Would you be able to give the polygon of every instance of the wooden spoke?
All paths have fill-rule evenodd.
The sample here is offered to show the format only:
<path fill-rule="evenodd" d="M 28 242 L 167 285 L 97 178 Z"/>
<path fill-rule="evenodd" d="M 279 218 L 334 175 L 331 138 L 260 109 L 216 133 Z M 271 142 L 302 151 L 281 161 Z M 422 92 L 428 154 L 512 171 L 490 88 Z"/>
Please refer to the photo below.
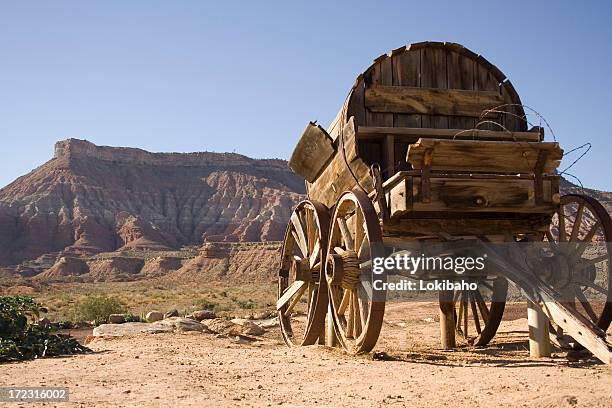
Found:
<path fill-rule="evenodd" d="M 546 233 L 547 241 L 551 247 L 552 250 L 556 252 L 558 251 L 558 246 L 556 242 L 554 237 L 550 231 L 547 231 Z"/>
<path fill-rule="evenodd" d="M 453 297 L 455 329 L 457 335 L 470 345 L 481 346 L 486 345 L 494 336 L 501 321 L 505 305 L 505 299 L 507 294 L 508 280 L 501 278 L 496 278 L 490 282 L 492 297 L 488 304 L 484 298 L 479 289 L 466 291 L 455 291 Z M 483 285 L 484 280 L 478 282 L 479 288 Z M 441 302 L 448 302 L 441 297 Z"/>
<path fill-rule="evenodd" d="M 368 318 L 367 314 L 368 300 L 367 302 L 368 294 L 366 289 L 363 285 L 363 283 L 360 283 L 358 293 L 358 297 L 360 314 L 361 326 L 364 327 L 367 323 L 367 318 Z"/>
<path fill-rule="evenodd" d="M 574 252 L 570 255 L 575 258 L 579 258 L 586 249 L 591 242 L 597 231 L 601 226 L 600 222 L 596 222 L 585 236 L 578 245 Z"/>
<path fill-rule="evenodd" d="M 587 286 L 603 294 L 608 294 L 608 292 L 609 291 L 593 282 L 591 282 L 587 280 L 577 280 L 578 285 Z"/>
<path fill-rule="evenodd" d="M 362 329 L 361 318 L 361 314 L 358 295 L 353 289 L 352 293 L 353 293 L 352 297 L 353 303 L 353 310 L 354 318 L 353 316 L 354 330 L 354 334 L 355 338 L 359 337 L 361 333 Z"/>
<path fill-rule="evenodd" d="M 560 206 L 559 209 L 558 218 L 559 242 L 564 242 L 567 240 L 566 237 L 566 229 L 565 221 L 564 206 Z"/>
<path fill-rule="evenodd" d="M 294 237 L 296 241 L 303 253 L 304 257 L 306 257 L 308 253 L 307 246 L 306 237 L 304 233 L 301 221 L 298 215 L 294 212 L 291 217 L 290 220 L 293 226 L 295 232 Z"/>
<path fill-rule="evenodd" d="M 457 315 L 456 324 L 457 331 L 461 331 L 461 323 L 463 319 L 464 309 L 464 304 L 462 300 L 462 290 L 461 292 L 461 296 L 459 296 L 458 305 L 459 303 L 459 310 Z"/>
<path fill-rule="evenodd" d="M 338 309 L 338 314 L 340 315 L 344 315 L 350 300 L 350 291 L 346 290 L 345 290 L 343 294 L 342 299 L 340 305 Z"/>
<path fill-rule="evenodd" d="M 579 233 L 580 227 L 585 206 L 582 202 L 578 208 L 574 221 L 569 241 L 576 241 Z"/>
<path fill-rule="evenodd" d="M 366 251 L 370 244 L 367 235 L 364 234 L 364 236 L 361 241 L 360 247 L 358 249 L 357 253 L 358 259 L 362 260 L 363 258 L 368 256 L 369 255 L 363 251 Z"/>
<path fill-rule="evenodd" d="M 354 310 L 353 293 L 351 290 L 347 290 L 348 294 L 348 305 L 347 318 L 346 337 L 349 338 L 354 338 L 354 316 L 355 318 Z"/>
<path fill-rule="evenodd" d="M 468 339 L 468 310 L 466 296 L 462 296 L 462 306 L 464 311 L 463 316 L 463 334 L 466 339 Z"/>
<path fill-rule="evenodd" d="M 297 245 L 300 252 L 303 257 L 307 257 L 308 253 L 307 249 L 306 249 L 305 245 L 299 236 L 299 234 L 294 230 L 292 230 L 291 233 Z"/>
<path fill-rule="evenodd" d="M 593 321 L 597 321 L 598 317 L 584 294 L 580 289 L 581 288 L 575 288 L 575 294 L 577 299 L 578 299 L 582 306 L 589 316 Z"/>
<path fill-rule="evenodd" d="M 314 244 L 311 250 L 309 261 L 310 268 L 312 269 L 316 263 L 320 258 L 320 249 L 321 251 L 320 244 L 320 240 L 316 239 Z"/>
<path fill-rule="evenodd" d="M 338 224 L 340 228 L 340 230 L 345 246 L 347 250 L 354 250 L 355 247 L 353 238 L 350 232 L 345 219 L 343 218 L 338 218 Z"/>
<path fill-rule="evenodd" d="M 583 258 L 581 258 L 575 266 L 576 271 L 577 270 L 581 270 L 588 267 L 596 264 L 602 262 L 610 260 L 607 254 L 606 255 L 602 255 L 591 259 Z"/>
<path fill-rule="evenodd" d="M 484 321 L 488 320 L 489 316 L 489 309 L 486 304 L 486 303 L 483 298 L 481 293 L 477 290 L 474 293 L 475 299 L 479 309 Z"/>
<path fill-rule="evenodd" d="M 283 314 L 286 317 L 290 315 L 292 311 L 299 302 L 302 296 L 310 286 L 307 282 L 305 284 L 301 286 L 295 295 L 291 299 L 291 301 L 288 307 Z"/>
<path fill-rule="evenodd" d="M 319 233 L 318 232 L 318 226 L 315 219 L 314 210 L 309 211 L 308 222 L 309 227 L 308 238 L 309 244 L 311 244 L 310 251 L 313 251 L 316 243 L 320 244 L 320 240 L 318 237 Z M 327 234 L 327 231 L 323 232 Z"/>
<path fill-rule="evenodd" d="M 358 254 L 358 258 L 359 258 L 362 250 L 365 236 L 363 215 L 360 211 L 356 211 L 355 217 L 355 250 Z"/>
<path fill-rule="evenodd" d="M 301 281 L 295 281 L 290 287 L 286 289 L 282 295 L 277 301 L 276 306 L 277 310 L 281 309 L 299 292 L 305 290 L 304 286 L 307 286 L 307 282 Z"/>
<path fill-rule="evenodd" d="M 477 333 L 480 334 L 481 332 L 481 328 L 475 300 L 473 295 L 469 293 L 469 300 L 471 307 L 472 314 L 476 329 Z"/>
<path fill-rule="evenodd" d="M 493 284 L 492 286 L 489 282 L 483 281 L 479 282 L 481 285 L 487 288 L 492 291 L 493 291 Z"/>

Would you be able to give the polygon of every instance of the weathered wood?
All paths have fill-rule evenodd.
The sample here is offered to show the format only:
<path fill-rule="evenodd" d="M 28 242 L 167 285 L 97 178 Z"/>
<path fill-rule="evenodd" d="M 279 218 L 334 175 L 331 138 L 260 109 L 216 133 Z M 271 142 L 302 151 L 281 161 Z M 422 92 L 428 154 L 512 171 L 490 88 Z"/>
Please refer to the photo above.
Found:
<path fill-rule="evenodd" d="M 280 298 L 277 300 L 276 307 L 278 311 L 283 308 L 290 300 L 295 295 L 299 292 L 303 292 L 306 288 L 309 282 L 303 281 L 296 281 L 288 288 L 287 288 Z"/>
<path fill-rule="evenodd" d="M 433 149 L 433 160 L 431 166 L 431 170 L 466 171 L 470 172 L 515 173 L 534 172 L 540 150 L 547 150 L 548 154 L 541 170 L 545 173 L 552 173 L 559 165 L 563 152 L 557 143 L 547 142 L 538 143 L 522 142 L 454 140 L 429 139 L 421 138 L 418 142 L 410 146 L 408 153 L 408 161 L 416 169 L 421 168 L 423 157 L 426 151 Z"/>
<path fill-rule="evenodd" d="M 551 353 L 551 347 L 549 329 L 550 321 L 546 315 L 534 304 L 528 300 L 528 316 L 529 336 L 530 356 L 538 358 L 541 357 L 550 357 Z"/>
<path fill-rule="evenodd" d="M 474 70 L 475 60 L 461 53 L 465 50 L 461 47 L 460 52 L 449 50 L 447 54 L 447 84 L 449 89 L 453 89 L 474 90 Z M 474 128 L 475 124 L 475 118 L 467 116 L 451 116 L 448 118 L 449 124 L 448 128 L 469 129 Z"/>
<path fill-rule="evenodd" d="M 446 49 L 435 47 L 433 48 L 425 48 L 421 49 L 421 88 L 431 88 L 444 89 L 448 88 L 447 76 Z M 443 115 L 431 114 L 422 116 L 422 126 L 436 128 L 448 128 L 448 117 Z"/>
<path fill-rule="evenodd" d="M 392 67 L 391 58 L 387 58 L 382 56 L 377 59 L 376 63 L 366 75 L 370 76 L 365 78 L 365 83 L 366 85 L 365 92 L 366 96 L 369 88 L 373 86 L 392 86 Z M 364 105 L 366 109 L 366 123 L 375 126 L 393 126 L 393 114 L 388 112 L 375 112 L 368 108 L 364 100 Z"/>
<path fill-rule="evenodd" d="M 606 364 L 612 364 L 612 353 L 611 346 L 606 340 L 606 333 L 578 312 L 568 308 L 564 304 L 567 299 L 547 286 L 543 281 L 535 277 L 530 269 L 513 263 L 507 262 L 504 256 L 500 256 L 495 249 L 487 245 L 483 245 L 488 255 L 487 261 L 492 263 L 503 270 L 506 277 L 511 280 L 521 288 L 525 297 L 537 308 L 549 318 L 562 328 L 564 332 L 572 337 L 583 346 L 593 353 L 596 357 Z M 515 259 L 515 261 L 524 262 L 524 259 Z"/>
<path fill-rule="evenodd" d="M 392 54 L 393 76 L 393 86 L 416 87 L 420 87 L 420 52 L 416 51 L 408 52 L 405 51 Z M 421 127 L 421 114 L 414 114 L 398 113 L 394 115 L 394 126 L 409 127 Z M 356 123 L 363 123 L 357 120 Z"/>
<path fill-rule="evenodd" d="M 441 234 L 448 236 L 494 236 L 500 234 L 513 234 L 542 233 L 549 229 L 550 219 L 546 216 L 523 218 L 477 218 L 470 214 L 462 213 L 460 218 L 441 218 L 439 212 L 424 213 L 420 212 L 410 212 L 419 218 L 411 218 L 405 215 L 383 225 L 383 231 L 385 235 L 395 235 L 405 239 L 426 236 L 437 236 Z"/>
<path fill-rule="evenodd" d="M 534 194 L 534 186 L 532 181 L 523 179 L 508 179 L 504 180 L 488 179 L 429 178 L 429 190 L 427 194 L 423 191 L 418 190 L 419 180 L 417 176 L 413 190 L 413 197 L 412 211 L 485 212 L 547 213 L 551 213 L 554 209 L 551 198 L 551 185 L 549 181 L 543 183 L 545 191 L 544 201 L 540 204 L 536 202 Z M 425 196 L 430 201 L 424 201 Z M 400 212 L 400 207 L 396 206 Z"/>
<path fill-rule="evenodd" d="M 469 129 L 444 129 L 422 128 L 394 127 L 375 127 L 359 126 L 356 135 L 358 141 L 373 140 L 378 140 L 387 135 L 393 135 L 396 139 L 396 141 L 414 143 L 421 137 L 427 137 L 440 139 L 469 140 L 511 141 L 520 141 L 539 142 L 541 137 L 538 133 L 530 132 L 512 132 L 485 130 Z"/>
<path fill-rule="evenodd" d="M 288 163 L 290 168 L 296 173 L 300 175 L 310 182 L 313 182 L 334 154 L 335 150 L 332 143 L 332 139 L 323 128 L 311 121 L 306 127 Z"/>
<path fill-rule="evenodd" d="M 365 103 L 367 108 L 374 112 L 413 113 L 432 115 L 444 115 L 478 117 L 486 110 L 501 104 L 503 100 L 498 92 L 451 89 L 420 88 L 392 86 L 373 86 L 365 90 Z M 497 113 L 490 116 L 499 116 Z"/>
<path fill-rule="evenodd" d="M 447 350 L 455 348 L 456 344 L 455 339 L 455 312 L 453 299 L 454 291 L 439 291 L 439 308 L 441 343 L 441 348 Z"/>

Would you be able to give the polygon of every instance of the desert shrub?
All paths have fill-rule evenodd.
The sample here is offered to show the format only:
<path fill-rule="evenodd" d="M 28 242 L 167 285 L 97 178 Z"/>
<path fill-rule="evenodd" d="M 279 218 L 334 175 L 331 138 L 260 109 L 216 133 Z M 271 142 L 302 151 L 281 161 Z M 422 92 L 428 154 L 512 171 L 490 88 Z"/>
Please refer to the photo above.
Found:
<path fill-rule="evenodd" d="M 123 314 L 127 313 L 126 305 L 120 300 L 114 297 L 110 297 L 103 295 L 90 295 L 81 300 L 76 304 L 75 313 L 75 319 L 77 320 L 94 321 L 96 325 L 107 322 L 108 316 L 111 314 Z"/>
<path fill-rule="evenodd" d="M 218 303 L 210 301 L 206 298 L 202 298 L 195 302 L 195 306 L 197 310 L 217 310 L 215 309 L 219 307 Z"/>
<path fill-rule="evenodd" d="M 51 326 L 40 325 L 36 324 L 41 313 L 47 312 L 45 308 L 30 297 L 24 296 L 2 296 L 0 300 L 0 362 L 79 353 L 91 351 L 86 347 L 80 345 L 75 339 L 68 335 L 56 334 Z"/>
<path fill-rule="evenodd" d="M 252 309 L 256 308 L 256 303 L 250 299 L 246 301 L 241 300 L 237 300 L 236 302 L 240 308 L 245 309 Z"/>
<path fill-rule="evenodd" d="M 144 319 L 141 319 L 141 317 L 137 315 L 133 315 L 132 313 L 125 313 L 124 316 L 125 322 L 140 322 Z"/>

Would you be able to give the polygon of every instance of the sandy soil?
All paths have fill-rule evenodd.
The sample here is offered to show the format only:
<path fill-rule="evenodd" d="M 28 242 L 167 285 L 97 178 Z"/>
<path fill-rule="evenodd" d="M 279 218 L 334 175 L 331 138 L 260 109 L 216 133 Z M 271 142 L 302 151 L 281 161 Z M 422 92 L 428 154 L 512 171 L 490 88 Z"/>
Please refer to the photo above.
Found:
<path fill-rule="evenodd" d="M 560 352 L 547 359 L 529 359 L 525 319 L 504 321 L 493 345 L 478 349 L 461 348 L 450 353 L 438 349 L 438 323 L 430 320 L 436 319 L 437 310 L 434 304 L 405 304 L 388 306 L 383 334 L 375 351 L 386 352 L 377 358 L 373 354 L 355 357 L 321 346 L 288 349 L 281 341 L 276 329 L 256 341 L 248 342 L 206 334 L 158 334 L 116 339 L 97 339 L 88 344 L 96 353 L 73 357 L 46 359 L 0 366 L 0 386 L 61 386 L 70 388 L 71 406 L 103 407 L 130 406 L 339 406 L 364 407 L 392 405 L 429 408 L 438 406 L 467 407 L 535 406 L 542 407 L 586 406 L 612 407 L 612 369 L 591 360 L 571 362 Z M 23 403 L 11 406 L 30 406 Z"/>

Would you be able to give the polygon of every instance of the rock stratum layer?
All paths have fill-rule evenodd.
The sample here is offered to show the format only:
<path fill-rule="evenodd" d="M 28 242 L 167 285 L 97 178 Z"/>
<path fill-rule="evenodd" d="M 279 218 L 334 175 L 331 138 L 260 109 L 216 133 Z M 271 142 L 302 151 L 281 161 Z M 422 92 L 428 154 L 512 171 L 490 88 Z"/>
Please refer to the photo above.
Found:
<path fill-rule="evenodd" d="M 97 146 L 85 140 L 69 139 L 56 143 L 54 158 L 0 190 L 0 265 L 15 265 L 42 257 L 79 257 L 120 250 L 144 250 L 161 251 L 179 248 L 186 245 L 199 245 L 206 241 L 281 241 L 292 208 L 304 195 L 303 181 L 292 173 L 284 160 L 258 160 L 231 153 L 151 153 L 140 149 Z"/>

